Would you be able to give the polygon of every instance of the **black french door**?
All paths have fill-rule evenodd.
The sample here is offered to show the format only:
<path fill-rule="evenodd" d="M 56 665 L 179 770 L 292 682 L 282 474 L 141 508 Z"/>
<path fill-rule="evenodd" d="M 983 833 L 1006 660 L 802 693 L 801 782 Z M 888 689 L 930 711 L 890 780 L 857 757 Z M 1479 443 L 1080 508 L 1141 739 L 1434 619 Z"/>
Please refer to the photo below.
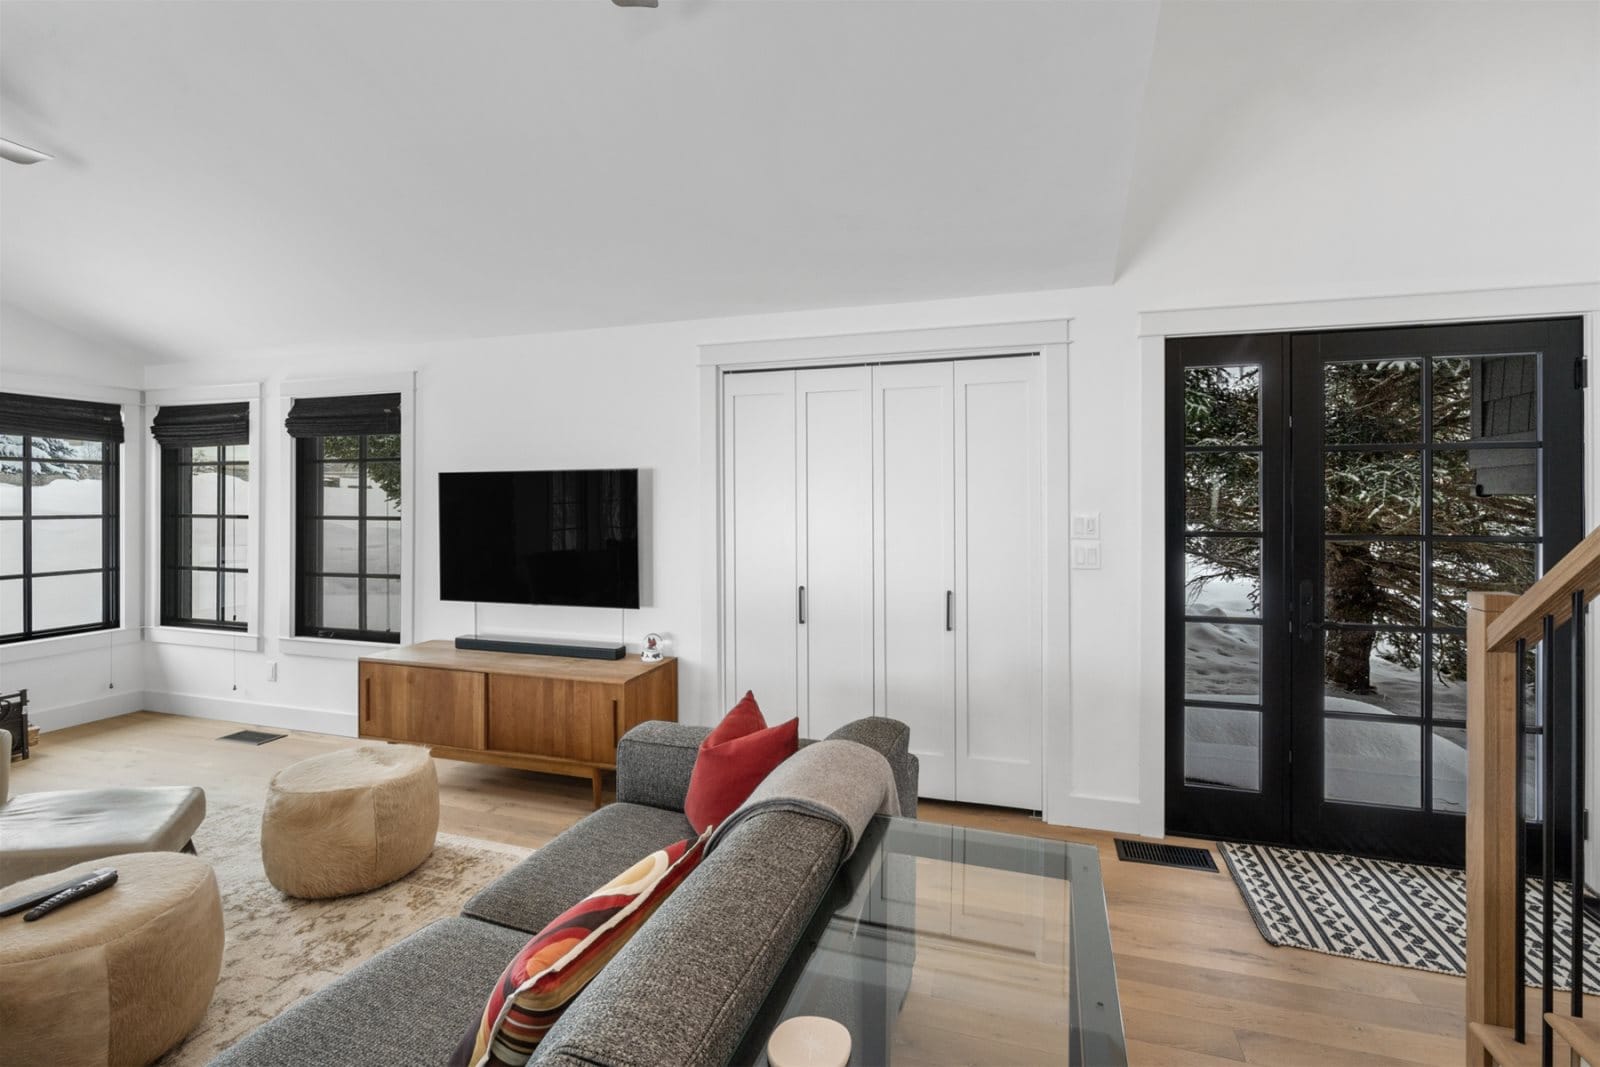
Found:
<path fill-rule="evenodd" d="M 1469 589 L 1523 589 L 1582 538 L 1581 323 L 1565 320 L 1185 339 L 1168 341 L 1168 605 L 1167 824 L 1169 832 L 1295 844 L 1431 862 L 1461 863 L 1466 790 L 1465 603 Z M 1532 723 L 1525 741 L 1530 783 L 1538 783 L 1545 724 Z M 1569 709 L 1560 690 L 1552 703 L 1558 738 Z M 1568 761 L 1558 758 L 1556 790 L 1565 793 Z M 1535 821 L 1543 798 L 1524 798 Z M 1559 801 L 1549 810 L 1561 821 L 1568 807 Z"/>

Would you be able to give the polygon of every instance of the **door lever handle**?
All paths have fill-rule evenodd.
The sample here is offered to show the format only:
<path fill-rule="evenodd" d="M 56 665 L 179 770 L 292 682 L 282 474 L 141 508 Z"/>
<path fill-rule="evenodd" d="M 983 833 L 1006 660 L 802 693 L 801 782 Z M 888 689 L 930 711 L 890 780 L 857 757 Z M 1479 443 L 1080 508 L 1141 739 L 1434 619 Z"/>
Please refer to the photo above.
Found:
<path fill-rule="evenodd" d="M 954 594 L 953 590 L 947 590 L 946 596 L 945 615 L 945 628 L 948 633 L 954 631 Z"/>
<path fill-rule="evenodd" d="M 807 607 L 806 596 L 806 586 L 800 585 L 797 590 L 797 616 L 798 624 L 802 625 L 806 624 L 806 611 Z"/>
<path fill-rule="evenodd" d="M 1323 622 L 1317 618 L 1315 588 L 1313 580 L 1305 579 L 1300 582 L 1298 588 L 1298 602 L 1296 612 L 1296 625 L 1301 642 L 1312 643 L 1316 632 L 1322 630 Z"/>

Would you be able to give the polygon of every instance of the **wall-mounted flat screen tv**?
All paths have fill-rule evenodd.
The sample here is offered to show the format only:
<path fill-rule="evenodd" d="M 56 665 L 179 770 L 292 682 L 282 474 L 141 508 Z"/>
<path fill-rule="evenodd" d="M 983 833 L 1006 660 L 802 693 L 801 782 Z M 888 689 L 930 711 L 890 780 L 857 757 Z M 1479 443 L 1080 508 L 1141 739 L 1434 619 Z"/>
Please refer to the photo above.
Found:
<path fill-rule="evenodd" d="M 638 608 L 639 599 L 638 471 L 634 469 L 440 473 L 439 484 L 441 598 L 447 600 L 504 603 Z"/>

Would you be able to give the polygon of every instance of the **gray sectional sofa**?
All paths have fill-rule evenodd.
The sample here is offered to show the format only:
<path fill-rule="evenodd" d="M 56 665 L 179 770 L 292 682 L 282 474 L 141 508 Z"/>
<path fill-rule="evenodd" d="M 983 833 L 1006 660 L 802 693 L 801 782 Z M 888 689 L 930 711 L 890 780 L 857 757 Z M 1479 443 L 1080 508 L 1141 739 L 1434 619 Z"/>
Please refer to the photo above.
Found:
<path fill-rule="evenodd" d="M 425 927 L 269 1022 L 213 1061 L 213 1067 L 302 1067 L 311 1063 L 353 1067 L 442 1067 L 505 966 L 530 936 L 562 911 L 650 852 L 694 834 L 681 809 L 704 728 L 650 721 L 629 731 L 618 744 L 616 801 L 588 816 L 470 899 L 460 915 Z M 570 1067 L 646 1067 L 727 1063 L 842 862 L 846 834 L 839 824 L 790 811 L 758 813 L 734 829 L 576 1000 L 541 1044 L 532 1062 Z M 915 815 L 918 769 L 904 724 L 881 717 L 854 721 L 829 736 L 864 742 L 884 754 L 894 771 L 903 815 Z"/>

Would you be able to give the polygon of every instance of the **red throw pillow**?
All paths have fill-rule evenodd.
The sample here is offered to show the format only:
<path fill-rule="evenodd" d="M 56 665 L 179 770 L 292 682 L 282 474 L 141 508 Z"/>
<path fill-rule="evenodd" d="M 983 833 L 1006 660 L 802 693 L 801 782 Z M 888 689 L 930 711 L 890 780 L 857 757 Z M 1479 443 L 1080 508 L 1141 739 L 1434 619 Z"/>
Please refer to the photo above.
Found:
<path fill-rule="evenodd" d="M 747 693 L 701 743 L 685 800 L 685 815 L 698 833 L 722 821 L 742 803 L 771 771 L 798 750 L 798 718 L 768 728 L 752 693 Z"/>

